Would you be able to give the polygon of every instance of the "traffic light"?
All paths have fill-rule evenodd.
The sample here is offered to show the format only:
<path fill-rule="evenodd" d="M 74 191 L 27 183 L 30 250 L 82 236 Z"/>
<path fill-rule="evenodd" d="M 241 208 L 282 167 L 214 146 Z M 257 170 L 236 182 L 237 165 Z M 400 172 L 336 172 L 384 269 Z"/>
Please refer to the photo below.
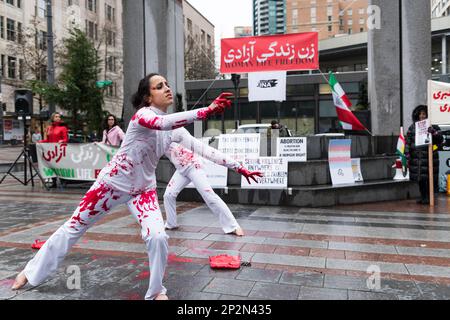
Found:
<path fill-rule="evenodd" d="M 110 86 L 113 84 L 113 81 L 109 80 L 106 80 L 102 81 L 98 81 L 97 80 L 96 85 L 98 88 L 102 88 Z"/>
<path fill-rule="evenodd" d="M 15 91 L 15 113 L 18 115 L 31 115 L 33 111 L 33 95 L 31 90 L 25 89 L 18 89 L 16 90 Z"/>

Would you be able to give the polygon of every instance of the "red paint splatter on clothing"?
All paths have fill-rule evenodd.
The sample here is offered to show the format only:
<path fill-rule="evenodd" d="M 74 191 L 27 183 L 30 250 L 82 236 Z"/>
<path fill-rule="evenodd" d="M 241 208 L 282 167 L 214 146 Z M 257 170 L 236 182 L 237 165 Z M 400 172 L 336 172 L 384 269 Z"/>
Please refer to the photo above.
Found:
<path fill-rule="evenodd" d="M 183 167 L 187 166 L 188 165 L 193 162 L 194 158 L 194 153 L 180 146 L 175 150 L 175 155 L 178 163 Z"/>
<path fill-rule="evenodd" d="M 129 263 L 135 265 L 139 262 L 136 260 L 130 260 Z"/>
<path fill-rule="evenodd" d="M 149 119 L 141 118 L 138 120 L 138 124 L 144 127 L 154 130 L 161 130 L 161 124 L 162 120 L 160 117 L 156 117 L 156 116 L 154 117 Z"/>
<path fill-rule="evenodd" d="M 148 214 L 147 216 L 148 211 L 153 211 L 158 210 L 159 207 L 158 202 L 156 190 L 150 190 L 139 195 L 137 199 L 133 201 L 133 204 L 140 213 L 136 216 L 138 217 L 140 224 L 144 218 L 148 218 Z"/>
<path fill-rule="evenodd" d="M 177 121 L 173 127 L 172 128 L 173 130 L 183 127 L 188 123 L 187 120 L 180 120 L 182 121 Z"/>
<path fill-rule="evenodd" d="M 212 110 L 209 108 L 205 109 L 203 109 L 198 111 L 197 114 L 197 118 L 200 120 L 205 120 L 212 114 Z"/>
<path fill-rule="evenodd" d="M 137 275 L 135 280 L 144 280 L 149 278 L 150 276 L 150 272 L 148 271 L 143 271 L 138 275 Z"/>
<path fill-rule="evenodd" d="M 95 210 L 94 210 L 98 203 L 105 198 L 106 195 L 111 191 L 110 187 L 103 183 L 101 183 L 99 187 L 92 190 L 88 191 L 82 200 L 79 207 L 80 207 L 80 212 L 83 212 L 87 210 L 90 211 L 89 214 L 91 216 L 98 214 L 99 211 Z"/>
<path fill-rule="evenodd" d="M 78 224 L 82 226 L 88 226 L 86 225 L 88 224 L 84 223 L 84 220 L 80 218 L 82 217 L 81 216 L 79 212 L 78 215 L 73 216 L 71 219 L 71 224 L 74 225 Z"/>
<path fill-rule="evenodd" d="M 123 171 L 128 173 L 129 172 L 133 169 L 134 165 L 131 160 L 126 156 L 128 155 L 123 153 L 116 156 L 114 158 L 108 165 L 109 166 L 113 166 L 113 167 L 110 172 L 110 177 L 113 177 L 119 174 L 119 170 L 123 170 Z"/>

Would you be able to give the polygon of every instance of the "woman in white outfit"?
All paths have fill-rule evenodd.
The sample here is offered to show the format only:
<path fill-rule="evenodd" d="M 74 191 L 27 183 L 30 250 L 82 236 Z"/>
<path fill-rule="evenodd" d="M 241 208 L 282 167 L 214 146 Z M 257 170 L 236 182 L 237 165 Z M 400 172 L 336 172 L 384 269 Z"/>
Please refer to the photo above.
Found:
<path fill-rule="evenodd" d="M 166 214 L 166 229 L 178 229 L 176 207 L 176 199 L 179 194 L 191 181 L 207 205 L 213 213 L 219 217 L 219 221 L 224 233 L 232 233 L 238 236 L 243 236 L 244 232 L 225 203 L 213 190 L 207 179 L 207 175 L 203 167 L 203 159 L 181 145 L 177 143 L 172 143 L 166 155 L 176 168 L 176 171 L 169 182 L 164 195 L 164 206 Z M 225 155 L 217 150 L 204 145 L 205 152 L 202 153 L 203 157 L 209 159 L 217 157 L 222 161 L 212 161 L 241 173 L 241 171 L 246 170 L 241 164 Z M 253 175 L 251 178 L 256 181 Z M 261 173 L 255 175 L 261 176 Z"/>
<path fill-rule="evenodd" d="M 141 225 L 141 235 L 148 251 L 150 271 L 149 287 L 144 299 L 167 300 L 166 289 L 162 284 L 168 255 L 168 237 L 165 232 L 163 220 L 157 199 L 155 170 L 160 158 L 174 141 L 184 145 L 189 149 L 194 145 L 189 143 L 191 136 L 186 136 L 187 131 L 173 130 L 198 120 L 205 119 L 212 114 L 221 112 L 232 103 L 226 98 L 231 94 L 223 94 L 212 103 L 209 107 L 191 111 L 166 115 L 169 106 L 173 104 L 173 94 L 165 78 L 157 74 L 151 74 L 140 81 L 138 92 L 133 96 L 133 104 L 137 110 L 130 123 L 122 145 L 112 160 L 101 172 L 96 181 L 84 197 L 72 217 L 51 236 L 35 256 L 17 276 L 12 288 L 17 291 L 28 282 L 33 286 L 39 285 L 52 274 L 56 272 L 57 268 L 71 248 L 91 226 L 119 204 L 127 203 L 130 211 Z"/>

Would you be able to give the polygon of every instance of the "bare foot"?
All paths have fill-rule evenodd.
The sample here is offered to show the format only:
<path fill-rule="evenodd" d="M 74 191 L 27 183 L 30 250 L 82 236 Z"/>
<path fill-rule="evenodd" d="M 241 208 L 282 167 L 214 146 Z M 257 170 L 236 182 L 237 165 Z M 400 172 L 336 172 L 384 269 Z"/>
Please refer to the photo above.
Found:
<path fill-rule="evenodd" d="M 28 281 L 24 273 L 24 271 L 23 271 L 18 274 L 12 287 L 10 288 L 13 290 L 18 290 L 20 289 L 28 283 Z"/>
<path fill-rule="evenodd" d="M 233 234 L 240 237 L 244 236 L 244 232 L 242 228 L 239 227 L 233 231 L 232 234 Z"/>
<path fill-rule="evenodd" d="M 168 296 L 164 294 L 161 294 L 157 296 L 154 300 L 169 300 Z"/>

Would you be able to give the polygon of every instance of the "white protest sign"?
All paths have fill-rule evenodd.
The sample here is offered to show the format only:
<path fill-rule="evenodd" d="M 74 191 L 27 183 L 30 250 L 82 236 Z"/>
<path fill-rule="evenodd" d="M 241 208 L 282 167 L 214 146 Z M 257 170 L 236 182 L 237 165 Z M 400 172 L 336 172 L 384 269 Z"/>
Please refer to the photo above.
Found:
<path fill-rule="evenodd" d="M 430 126 L 430 119 L 424 119 L 426 120 L 416 122 L 415 125 L 415 145 L 418 146 L 428 145 L 431 144 L 431 136 L 429 132 L 428 133 L 428 129 Z"/>
<path fill-rule="evenodd" d="M 275 71 L 273 72 L 253 72 L 248 74 L 248 99 L 250 102 L 259 101 L 286 101 L 286 79 L 287 75 L 286 71 Z"/>
<path fill-rule="evenodd" d="M 361 167 L 360 158 L 355 158 L 357 159 L 351 159 L 352 163 L 352 169 L 354 177 L 354 181 L 357 182 L 363 182 L 364 180 L 361 171 Z"/>
<path fill-rule="evenodd" d="M 252 134 L 225 134 L 219 136 L 218 150 L 223 153 L 226 154 L 233 159 L 240 162 L 244 161 L 245 158 L 255 158 L 259 157 L 260 153 L 260 135 L 256 133 Z"/>
<path fill-rule="evenodd" d="M 277 138 L 277 157 L 281 157 L 286 158 L 288 162 L 307 162 L 307 138 L 303 137 L 291 137 L 289 138 Z"/>
<path fill-rule="evenodd" d="M 258 182 L 258 184 L 251 179 L 250 178 L 251 184 L 249 185 L 246 178 L 242 175 L 241 184 L 241 188 L 246 189 L 283 189 L 287 188 L 288 182 L 288 162 L 285 158 L 273 157 L 260 157 L 258 158 L 247 158 L 244 162 L 244 166 L 250 171 L 259 171 L 263 173 L 263 177 L 255 177 Z"/>
<path fill-rule="evenodd" d="M 350 184 L 354 184 L 355 182 L 353 174 L 351 156 L 351 139 L 340 139 L 338 140 L 330 140 L 329 147 L 329 162 L 330 172 L 332 180 L 332 185 Z"/>
<path fill-rule="evenodd" d="M 442 125 L 446 125 L 450 124 L 450 83 L 439 82 L 428 80 L 428 114 L 431 124 Z"/>
<path fill-rule="evenodd" d="M 228 168 L 224 167 L 225 166 L 218 165 L 204 158 L 200 158 L 200 163 L 201 161 L 202 168 L 206 173 L 208 181 L 212 188 L 223 188 L 227 186 Z M 210 138 L 202 138 L 201 141 L 207 145 L 208 145 Z M 192 182 L 185 187 L 187 188 L 196 188 Z"/>

